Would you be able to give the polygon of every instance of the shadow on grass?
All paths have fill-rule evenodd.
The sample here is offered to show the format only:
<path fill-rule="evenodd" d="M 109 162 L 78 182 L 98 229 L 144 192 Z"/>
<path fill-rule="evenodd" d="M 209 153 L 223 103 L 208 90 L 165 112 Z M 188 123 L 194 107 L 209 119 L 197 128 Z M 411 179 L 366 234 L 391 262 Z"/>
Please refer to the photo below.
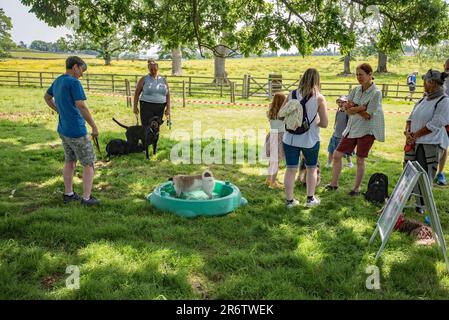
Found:
<path fill-rule="evenodd" d="M 99 208 L 83 208 L 76 204 L 63 206 L 56 190 L 64 188 L 61 173 L 63 158 L 62 148 L 46 145 L 28 146 L 59 139 L 57 134 L 40 125 L 27 126 L 19 122 L 0 121 L 0 143 L 3 151 L 0 172 L 5 178 L 0 183 L 2 196 L 0 206 L 5 215 L 0 218 L 0 241 L 5 244 L 0 251 L 1 269 L 5 298 L 121 299 L 155 299 L 161 296 L 171 299 L 189 298 L 256 299 L 288 299 L 417 297 L 422 295 L 428 298 L 448 294 L 439 284 L 439 275 L 429 268 L 429 286 L 438 292 L 412 290 L 423 270 L 412 268 L 403 275 L 412 285 L 403 287 L 394 276 L 381 294 L 367 292 L 364 286 L 366 277 L 364 270 L 371 257 L 366 251 L 367 243 L 377 221 L 376 208 L 361 198 L 355 199 L 346 194 L 353 182 L 355 171 L 345 170 L 341 182 L 341 191 L 328 193 L 319 188 L 322 205 L 310 210 L 302 208 L 290 210 L 285 209 L 283 190 L 269 190 L 263 184 L 265 177 L 259 174 L 262 166 L 232 165 L 173 165 L 169 160 L 169 150 L 176 142 L 161 138 L 159 154 L 147 162 L 142 153 L 98 163 L 94 192 L 103 202 Z M 210 167 L 218 179 L 230 181 L 238 185 L 250 204 L 225 217 L 186 219 L 156 210 L 147 203 L 145 196 L 169 177 L 177 173 L 197 173 Z M 398 180 L 402 164 L 373 156 L 368 159 L 367 177 L 381 168 L 389 175 L 392 183 Z M 82 290 L 74 292 L 64 288 L 64 276 L 60 276 L 69 264 L 80 265 Z M 47 289 L 42 286 L 42 280 L 51 275 L 60 275 L 53 287 Z M 105 132 L 100 140 L 104 149 L 106 141 L 119 136 L 116 132 Z M 403 247 L 404 241 L 398 236 L 390 241 L 391 248 Z M 421 252 L 413 249 L 406 255 L 414 263 Z M 401 270 L 404 266 L 399 262 L 388 264 L 388 268 Z M 323 184 L 330 179 L 330 171 L 322 170 Z M 296 189 L 295 194 L 305 201 L 305 189 Z M 437 262 L 436 258 L 420 264 L 425 268 Z M 12 187 L 18 189 L 12 198 L 8 197 Z M 433 248 L 424 250 L 430 257 Z"/>

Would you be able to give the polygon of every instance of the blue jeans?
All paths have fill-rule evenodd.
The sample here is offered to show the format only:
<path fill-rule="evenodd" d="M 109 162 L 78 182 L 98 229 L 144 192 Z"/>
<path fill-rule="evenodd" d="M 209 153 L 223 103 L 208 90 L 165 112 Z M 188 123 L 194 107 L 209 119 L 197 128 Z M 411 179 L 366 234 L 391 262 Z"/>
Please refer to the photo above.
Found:
<path fill-rule="evenodd" d="M 310 168 L 317 167 L 318 162 L 318 158 L 320 146 L 319 140 L 312 148 L 305 148 L 292 146 L 287 144 L 283 143 L 286 162 L 286 168 L 298 168 L 300 160 L 300 155 L 302 151 L 305 161 L 305 165 Z"/>
<path fill-rule="evenodd" d="M 341 140 L 341 138 L 339 138 L 333 135 L 330 140 L 328 148 L 328 153 L 334 153 L 338 146 Z"/>
<path fill-rule="evenodd" d="M 336 150 L 341 141 L 342 138 L 339 138 L 333 135 L 330 140 L 328 148 L 328 153 L 332 153 L 333 154 Z M 346 154 L 345 153 L 345 157 L 354 156 L 355 154 L 353 151 L 352 153 Z"/>

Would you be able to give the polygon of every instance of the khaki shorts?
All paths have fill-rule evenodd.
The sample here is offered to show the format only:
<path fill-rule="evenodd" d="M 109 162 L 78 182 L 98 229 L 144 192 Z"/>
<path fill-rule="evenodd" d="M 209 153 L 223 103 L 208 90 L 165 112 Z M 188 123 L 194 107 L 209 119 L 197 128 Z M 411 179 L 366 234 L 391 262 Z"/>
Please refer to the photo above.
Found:
<path fill-rule="evenodd" d="M 96 158 L 90 137 L 87 135 L 83 137 L 78 138 L 74 138 L 66 137 L 60 134 L 64 150 L 65 162 L 74 162 L 79 160 L 82 166 L 90 166 L 94 167 L 94 165 Z"/>

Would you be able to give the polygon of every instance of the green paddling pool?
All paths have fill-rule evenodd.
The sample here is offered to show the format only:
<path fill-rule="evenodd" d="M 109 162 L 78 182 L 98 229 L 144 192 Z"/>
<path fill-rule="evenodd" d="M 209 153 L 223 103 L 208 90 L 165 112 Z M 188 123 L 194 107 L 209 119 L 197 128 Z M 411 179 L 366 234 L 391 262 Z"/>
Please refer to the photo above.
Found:
<path fill-rule="evenodd" d="M 209 199 L 207 195 L 201 190 L 185 194 L 181 198 L 177 198 L 173 185 L 171 181 L 164 183 L 156 188 L 153 192 L 148 195 L 147 199 L 152 205 L 161 210 L 171 212 L 184 217 L 209 216 L 216 216 L 225 215 L 233 211 L 240 206 L 247 204 L 247 200 L 243 198 L 238 188 L 229 182 L 216 180 L 213 192 L 213 199 Z"/>

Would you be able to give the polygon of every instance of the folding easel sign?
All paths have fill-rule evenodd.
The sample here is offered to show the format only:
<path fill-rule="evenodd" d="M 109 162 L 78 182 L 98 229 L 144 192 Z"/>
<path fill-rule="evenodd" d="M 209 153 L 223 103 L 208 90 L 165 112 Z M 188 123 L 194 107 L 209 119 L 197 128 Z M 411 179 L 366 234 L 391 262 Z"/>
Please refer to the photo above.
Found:
<path fill-rule="evenodd" d="M 429 179 L 427 174 L 418 162 L 414 161 L 408 161 L 400 178 L 377 223 L 376 228 L 370 240 L 369 244 L 370 246 L 379 232 L 382 243 L 375 257 L 376 261 L 382 253 L 394 228 L 394 227 L 402 212 L 416 185 L 418 185 L 426 207 L 430 213 L 430 222 L 435 240 L 439 248 L 441 248 L 448 272 L 449 272 L 449 264 L 445 240 L 432 191 L 432 183 Z"/>

